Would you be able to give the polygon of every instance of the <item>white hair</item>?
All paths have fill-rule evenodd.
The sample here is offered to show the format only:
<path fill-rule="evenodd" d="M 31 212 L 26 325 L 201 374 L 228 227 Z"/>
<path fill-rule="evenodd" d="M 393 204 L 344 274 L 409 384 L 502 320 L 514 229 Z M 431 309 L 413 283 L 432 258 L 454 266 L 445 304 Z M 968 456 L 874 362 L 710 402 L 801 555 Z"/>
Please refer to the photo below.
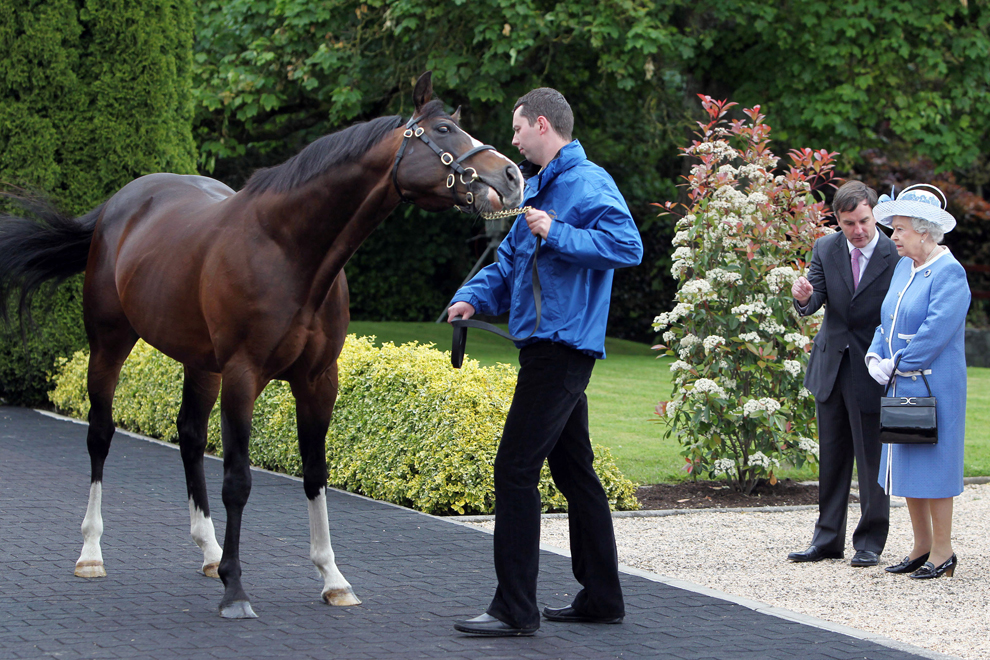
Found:
<path fill-rule="evenodd" d="M 933 240 L 937 244 L 941 242 L 944 236 L 944 232 L 938 224 L 922 218 L 915 217 L 911 217 L 912 227 L 915 232 L 929 235 Z"/>

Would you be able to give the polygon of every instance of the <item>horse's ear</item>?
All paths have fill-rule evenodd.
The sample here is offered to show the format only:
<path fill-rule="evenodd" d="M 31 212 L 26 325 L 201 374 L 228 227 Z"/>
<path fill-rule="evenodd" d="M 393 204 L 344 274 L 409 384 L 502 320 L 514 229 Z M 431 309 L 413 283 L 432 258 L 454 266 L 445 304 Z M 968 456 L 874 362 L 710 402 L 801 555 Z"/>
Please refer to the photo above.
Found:
<path fill-rule="evenodd" d="M 433 91 L 432 84 L 432 71 L 427 71 L 420 76 L 416 83 L 413 94 L 413 99 L 417 114 L 421 111 L 422 107 L 431 100 Z"/>
<path fill-rule="evenodd" d="M 460 124 L 461 116 L 461 106 L 458 106 L 451 116 L 455 123 Z"/>

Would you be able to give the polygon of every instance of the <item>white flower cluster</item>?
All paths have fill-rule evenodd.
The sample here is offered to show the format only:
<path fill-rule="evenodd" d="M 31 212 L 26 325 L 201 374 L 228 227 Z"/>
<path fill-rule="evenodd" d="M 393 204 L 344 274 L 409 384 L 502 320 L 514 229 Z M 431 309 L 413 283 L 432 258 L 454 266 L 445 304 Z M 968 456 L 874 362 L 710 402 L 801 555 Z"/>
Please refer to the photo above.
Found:
<path fill-rule="evenodd" d="M 673 263 L 671 269 L 671 276 L 676 279 L 679 279 L 686 275 L 687 272 L 691 265 L 688 261 L 681 259 L 683 260 L 678 260 Z"/>
<path fill-rule="evenodd" d="M 716 335 L 710 335 L 704 339 L 703 344 L 704 349 L 706 354 L 715 348 L 726 343 L 723 337 Z"/>
<path fill-rule="evenodd" d="M 712 394 L 719 398 L 725 398 L 726 396 L 725 390 L 713 380 L 706 378 L 701 378 L 694 382 L 693 394 Z"/>
<path fill-rule="evenodd" d="M 768 469 L 772 466 L 779 467 L 779 462 L 777 459 L 769 457 L 759 451 L 758 451 L 748 457 L 747 465 L 754 466 L 759 466 Z"/>
<path fill-rule="evenodd" d="M 804 437 L 800 437 L 799 442 L 799 449 L 804 452 L 813 454 L 815 457 L 819 457 L 819 444 L 815 441 L 809 438 Z"/>
<path fill-rule="evenodd" d="M 679 300 L 690 302 L 694 302 L 714 299 L 717 296 L 710 282 L 704 279 L 692 279 L 683 285 L 677 295 Z"/>
<path fill-rule="evenodd" d="M 691 369 L 691 365 L 686 362 L 681 360 L 677 360 L 670 365 L 670 372 L 687 371 Z"/>
<path fill-rule="evenodd" d="M 798 277 L 800 275 L 794 268 L 786 267 L 778 267 L 774 268 L 767 273 L 766 278 L 767 285 L 771 292 L 778 293 L 786 287 L 789 288 Z"/>
<path fill-rule="evenodd" d="M 731 378 L 723 377 L 721 380 L 723 387 L 729 390 L 735 390 L 737 384 L 736 380 Z"/>
<path fill-rule="evenodd" d="M 757 165 L 750 163 L 746 163 L 738 168 L 738 172 L 739 176 L 747 178 L 751 180 L 761 180 L 765 182 L 772 179 L 772 175 L 769 175 L 764 169 Z"/>
<path fill-rule="evenodd" d="M 802 366 L 799 361 L 791 360 L 784 360 L 784 368 L 786 372 L 792 376 L 797 377 L 802 371 Z"/>
<path fill-rule="evenodd" d="M 764 193 L 756 191 L 749 194 L 748 199 L 751 204 L 758 205 L 769 203 L 769 199 Z"/>
<path fill-rule="evenodd" d="M 733 284 L 739 282 L 742 277 L 740 273 L 726 270 L 719 268 L 715 268 L 708 271 L 706 278 L 709 282 L 716 283 Z"/>
<path fill-rule="evenodd" d="M 774 336 L 782 334 L 785 332 L 786 328 L 771 318 L 760 323 L 759 328 L 763 333 L 770 336 Z"/>
<path fill-rule="evenodd" d="M 743 407 L 743 412 L 744 416 L 749 417 L 760 411 L 764 411 L 769 415 L 780 409 L 781 405 L 774 399 L 765 397 L 758 399 L 752 399 L 746 402 Z"/>
<path fill-rule="evenodd" d="M 715 475 L 725 474 L 728 473 L 736 467 L 735 463 L 732 459 L 724 458 L 720 458 L 715 461 L 712 470 Z"/>
<path fill-rule="evenodd" d="M 678 408 L 681 404 L 681 401 L 677 400 L 672 400 L 667 403 L 665 411 L 665 416 L 668 418 L 673 418 L 676 414 Z"/>
<path fill-rule="evenodd" d="M 798 396 L 802 398 L 812 398 L 815 396 L 806 387 L 802 387 L 799 392 Z"/>
<path fill-rule="evenodd" d="M 784 335 L 783 340 L 784 338 L 785 343 L 794 344 L 797 348 L 802 349 L 810 343 L 810 338 L 800 333 L 789 333 Z"/>
<path fill-rule="evenodd" d="M 662 337 L 664 342 L 669 343 L 673 342 L 676 337 L 676 335 L 673 331 L 669 330 L 664 332 Z"/>
<path fill-rule="evenodd" d="M 717 140 L 709 142 L 701 142 L 690 147 L 685 150 L 687 153 L 696 154 L 702 154 L 711 153 L 720 159 L 725 160 L 737 158 L 740 154 L 730 146 L 728 142 L 723 140 Z"/>
<path fill-rule="evenodd" d="M 653 322 L 654 331 L 658 331 L 669 326 L 674 324 L 679 320 L 689 314 L 692 310 L 693 306 L 687 303 L 679 303 L 669 312 L 662 313 L 656 317 Z"/>
<path fill-rule="evenodd" d="M 745 342 L 754 343 L 760 343 L 761 339 L 760 335 L 756 332 L 751 332 L 747 333 L 743 333 L 738 337 Z"/>
<path fill-rule="evenodd" d="M 760 301 L 756 301 L 752 303 L 740 305 L 732 308 L 730 313 L 737 315 L 741 321 L 746 321 L 749 316 L 754 316 L 765 315 L 771 313 L 770 308 L 764 303 Z"/>
<path fill-rule="evenodd" d="M 672 240 L 672 244 L 675 246 L 683 246 L 689 242 L 690 238 L 690 232 L 683 230 L 677 232 Z"/>
<path fill-rule="evenodd" d="M 690 356 L 694 347 L 702 343 L 702 340 L 694 334 L 688 333 L 680 340 L 678 353 L 679 357 L 683 360 Z"/>
<path fill-rule="evenodd" d="M 689 247 L 683 246 L 675 249 L 672 258 L 674 261 L 682 259 L 692 259 L 694 254 L 693 250 Z"/>

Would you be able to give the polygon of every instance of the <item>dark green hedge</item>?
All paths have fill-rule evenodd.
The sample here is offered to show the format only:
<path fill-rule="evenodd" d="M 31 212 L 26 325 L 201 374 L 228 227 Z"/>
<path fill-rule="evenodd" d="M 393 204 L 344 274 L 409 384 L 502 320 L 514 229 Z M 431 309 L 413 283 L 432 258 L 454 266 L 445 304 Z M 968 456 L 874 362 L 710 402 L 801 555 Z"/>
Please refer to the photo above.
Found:
<path fill-rule="evenodd" d="M 48 0 L 44 2 L 0 0 L 0 188 L 25 189 L 51 197 L 60 209 L 78 215 L 91 210 L 132 179 L 153 172 L 195 173 L 196 152 L 191 129 L 192 113 L 190 79 L 192 32 L 192 0 Z M 81 285 L 77 282 L 41 296 L 34 307 L 36 325 L 28 329 L 25 346 L 16 316 L 12 328 L 0 330 L 0 398 L 27 404 L 45 401 L 44 379 L 56 356 L 70 355 L 85 343 L 79 301 Z"/>

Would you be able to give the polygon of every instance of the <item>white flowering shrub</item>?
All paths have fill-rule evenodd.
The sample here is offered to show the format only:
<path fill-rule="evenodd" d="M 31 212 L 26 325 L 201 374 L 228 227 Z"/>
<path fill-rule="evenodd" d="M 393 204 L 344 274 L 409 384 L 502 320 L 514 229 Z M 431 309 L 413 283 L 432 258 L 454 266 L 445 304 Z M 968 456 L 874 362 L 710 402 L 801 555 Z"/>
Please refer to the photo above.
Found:
<path fill-rule="evenodd" d="M 682 152 L 697 161 L 687 178 L 689 203 L 680 208 L 669 202 L 664 208 L 677 219 L 671 274 L 680 281 L 674 308 L 654 318 L 654 330 L 663 333 L 660 348 L 678 359 L 670 366 L 673 386 L 672 400 L 659 403 L 656 411 L 669 421 L 667 435 L 681 442 L 689 473 L 725 476 L 734 487 L 749 494 L 762 478 L 776 483 L 774 473 L 783 463 L 798 467 L 817 460 L 814 399 L 802 384 L 813 334 L 820 317 L 801 318 L 792 307 L 791 285 L 805 270 L 814 241 L 829 232 L 823 203 L 817 200 L 813 191 L 831 182 L 834 153 L 807 149 L 790 151 L 790 165 L 778 169 L 779 160 L 768 148 L 770 131 L 757 107 L 743 111 L 749 120 L 726 120 L 727 110 L 736 104 L 701 96 L 709 123 L 699 123 L 698 139 Z"/>

